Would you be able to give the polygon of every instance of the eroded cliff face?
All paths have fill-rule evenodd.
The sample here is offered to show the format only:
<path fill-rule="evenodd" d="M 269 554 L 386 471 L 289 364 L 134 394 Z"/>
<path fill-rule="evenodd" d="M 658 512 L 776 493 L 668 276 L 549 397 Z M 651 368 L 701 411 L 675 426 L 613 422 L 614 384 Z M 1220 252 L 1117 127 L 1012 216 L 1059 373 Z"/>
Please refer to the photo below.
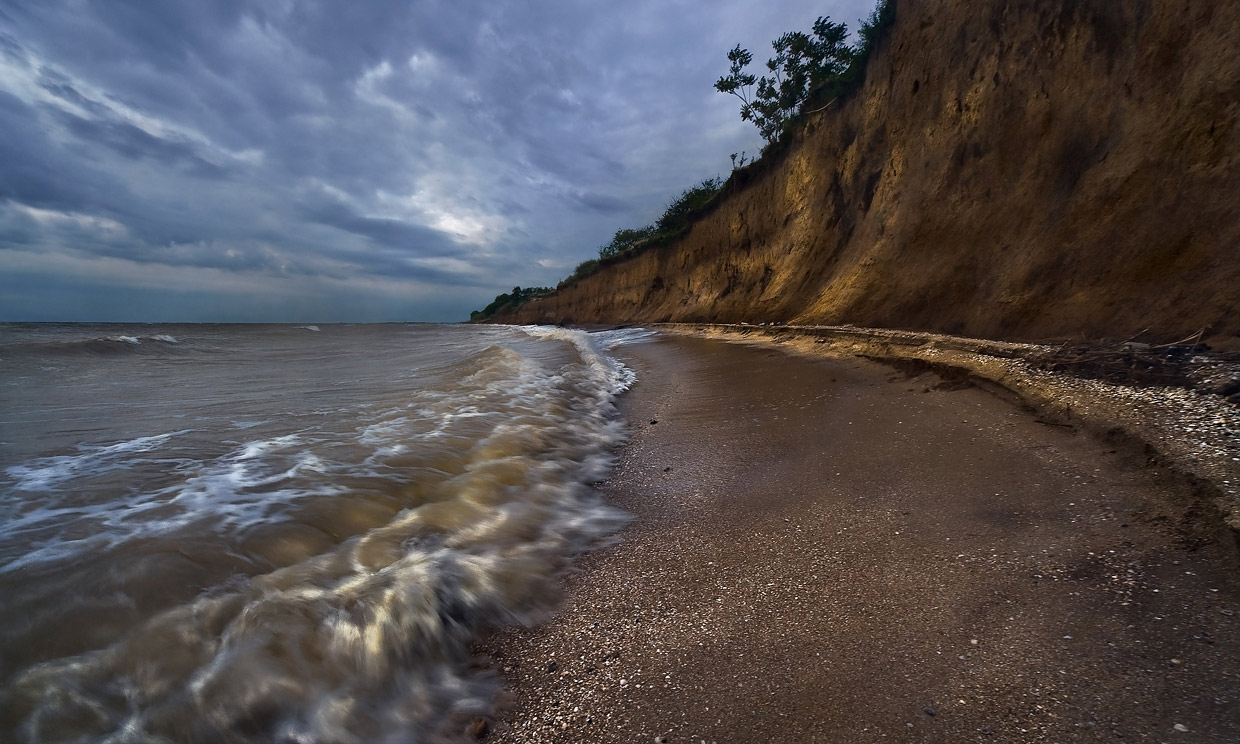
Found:
<path fill-rule="evenodd" d="M 552 296 L 531 302 L 509 321 L 589 323 L 677 321 L 827 323 L 934 331 L 1013 340 L 1126 338 L 1147 330 L 1142 340 L 1173 341 L 1205 329 L 1205 338 L 1224 348 L 1240 348 L 1240 4 L 1232 0 L 901 0 L 894 28 L 871 61 L 866 83 L 856 95 L 814 116 L 780 161 L 729 187 L 723 202 L 678 242 L 612 266 Z"/>

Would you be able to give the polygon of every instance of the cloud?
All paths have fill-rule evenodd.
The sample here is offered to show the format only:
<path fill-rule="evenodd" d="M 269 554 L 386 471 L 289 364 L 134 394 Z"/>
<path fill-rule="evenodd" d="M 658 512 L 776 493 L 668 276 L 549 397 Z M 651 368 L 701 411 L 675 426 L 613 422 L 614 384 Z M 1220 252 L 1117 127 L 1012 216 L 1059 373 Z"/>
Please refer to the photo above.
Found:
<path fill-rule="evenodd" d="M 599 193 L 587 191 L 569 194 L 570 201 L 586 210 L 607 214 L 621 213 L 632 206 L 625 200 Z"/>
<path fill-rule="evenodd" d="M 328 226 L 364 237 L 385 248 L 400 249 L 419 256 L 446 256 L 459 252 L 459 245 L 448 235 L 433 228 L 396 219 L 363 215 L 343 198 L 321 188 L 313 191 L 299 202 L 298 209 L 301 216 L 311 222 Z"/>
<path fill-rule="evenodd" d="M 722 1 L 708 9 L 681 0 L 602 4 L 557 0 L 532 4 L 507 0 L 376 0 L 372 2 L 217 0 L 89 3 L 45 0 L 0 9 L 0 255 L 24 257 L 26 275 L 51 282 L 55 271 L 72 266 L 76 284 L 100 309 L 110 295 L 120 307 L 128 301 L 123 283 L 184 276 L 195 296 L 233 299 L 193 307 L 243 307 L 285 318 L 268 303 L 235 301 L 239 287 L 257 287 L 301 312 L 319 299 L 342 317 L 365 306 L 381 321 L 456 311 L 463 317 L 512 285 L 551 285 L 619 228 L 647 224 L 685 187 L 727 170 L 729 152 L 758 150 L 758 134 L 711 85 L 725 67 L 725 51 L 738 42 L 762 58 L 770 40 L 827 12 L 842 21 L 863 17 L 872 3 L 841 0 Z M 118 262 L 112 281 L 88 290 L 91 262 Z M 147 288 L 149 317 L 166 293 Z M 367 300 L 382 285 L 383 302 Z"/>
<path fill-rule="evenodd" d="M 172 167 L 183 168 L 193 177 L 210 178 L 222 178 L 227 176 L 228 170 L 204 158 L 192 142 L 184 139 L 158 137 L 128 122 L 104 119 L 86 119 L 59 111 L 57 117 L 71 133 L 81 140 L 99 146 L 105 146 L 124 157 L 135 159 L 151 159 Z"/>
<path fill-rule="evenodd" d="M 5 133 L 0 139 L 0 161 L 5 164 L 0 170 L 0 199 L 8 199 L 34 205 L 55 208 L 80 209 L 92 205 L 106 206 L 109 202 L 128 202 L 134 196 L 125 183 L 111 174 L 97 169 L 54 141 L 32 106 L 0 89 L 0 130 Z"/>

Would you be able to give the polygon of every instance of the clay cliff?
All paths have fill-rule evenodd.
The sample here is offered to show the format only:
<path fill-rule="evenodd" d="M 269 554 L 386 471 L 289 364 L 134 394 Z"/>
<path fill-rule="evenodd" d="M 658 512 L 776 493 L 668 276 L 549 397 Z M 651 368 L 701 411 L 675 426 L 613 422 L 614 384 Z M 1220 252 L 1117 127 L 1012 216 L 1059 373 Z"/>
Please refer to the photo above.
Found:
<path fill-rule="evenodd" d="M 874 51 L 863 87 L 846 99 L 814 115 L 781 153 L 732 176 L 719 203 L 679 241 L 630 258 L 522 308 L 507 322 L 608 323 L 672 321 L 824 323 L 920 330 L 1013 340 L 1129 338 L 1170 342 L 1198 333 L 1222 349 L 1240 347 L 1240 4 L 1233 0 L 899 0 L 894 26 Z"/>

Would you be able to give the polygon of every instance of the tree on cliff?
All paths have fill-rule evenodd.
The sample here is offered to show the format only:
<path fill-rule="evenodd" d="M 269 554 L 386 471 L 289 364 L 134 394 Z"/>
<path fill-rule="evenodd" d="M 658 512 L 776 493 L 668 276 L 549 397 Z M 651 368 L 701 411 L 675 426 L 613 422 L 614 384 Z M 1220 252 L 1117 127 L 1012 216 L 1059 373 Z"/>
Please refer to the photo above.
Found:
<path fill-rule="evenodd" d="M 813 25 L 812 33 L 787 32 L 771 43 L 776 54 L 765 63 L 771 75 L 758 77 L 744 70 L 752 61 L 752 54 L 738 45 L 729 52 L 730 70 L 714 84 L 718 91 L 736 96 L 742 101 L 741 116 L 743 120 L 753 121 L 769 144 L 778 139 L 789 119 L 797 113 L 812 91 L 828 83 L 841 80 L 854 61 L 857 50 L 846 43 L 847 28 L 844 23 L 832 23 L 828 17 L 819 17 Z"/>

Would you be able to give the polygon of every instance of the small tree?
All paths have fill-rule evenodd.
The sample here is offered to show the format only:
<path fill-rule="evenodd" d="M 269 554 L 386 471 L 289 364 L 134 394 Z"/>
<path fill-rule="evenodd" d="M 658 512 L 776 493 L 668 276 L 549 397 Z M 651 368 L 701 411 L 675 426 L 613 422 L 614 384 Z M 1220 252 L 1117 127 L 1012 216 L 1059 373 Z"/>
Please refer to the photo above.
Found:
<path fill-rule="evenodd" d="M 714 85 L 718 91 L 736 96 L 742 101 L 741 116 L 743 120 L 753 121 L 769 144 L 778 139 L 789 119 L 797 113 L 812 91 L 826 84 L 840 80 L 853 61 L 855 50 L 845 42 L 847 35 L 847 25 L 833 23 L 826 17 L 819 17 L 813 25 L 812 33 L 794 32 L 785 33 L 771 44 L 776 54 L 765 63 L 771 75 L 758 78 L 744 69 L 752 62 L 752 54 L 738 45 L 727 54 L 730 64 L 729 74 L 720 78 Z"/>

